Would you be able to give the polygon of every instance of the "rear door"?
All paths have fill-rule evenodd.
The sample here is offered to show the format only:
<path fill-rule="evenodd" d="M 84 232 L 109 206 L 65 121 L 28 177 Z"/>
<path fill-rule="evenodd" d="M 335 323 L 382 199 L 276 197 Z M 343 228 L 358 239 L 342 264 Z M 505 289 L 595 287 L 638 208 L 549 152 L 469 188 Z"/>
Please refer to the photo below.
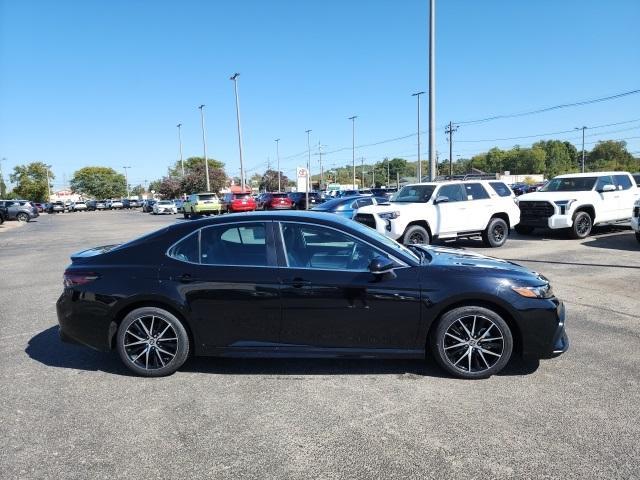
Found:
<path fill-rule="evenodd" d="M 175 293 L 191 312 L 192 326 L 198 342 L 197 348 L 212 351 L 220 348 L 253 349 L 273 346 L 278 342 L 281 322 L 280 288 L 275 271 L 277 264 L 272 232 L 272 222 L 235 222 L 205 227 L 186 237 L 169 250 L 166 263 L 161 266 L 160 279 Z"/>
<path fill-rule="evenodd" d="M 627 174 L 614 175 L 614 180 L 618 188 L 619 197 L 618 208 L 618 214 L 617 218 L 621 220 L 630 218 L 631 216 L 633 207 L 638 194 L 638 189 L 632 177 Z"/>
<path fill-rule="evenodd" d="M 467 208 L 465 215 L 467 219 L 465 229 L 469 231 L 476 231 L 485 229 L 491 217 L 496 210 L 496 200 L 492 199 L 481 183 L 475 182 L 462 184 L 465 190 L 467 202 L 466 204 Z"/>

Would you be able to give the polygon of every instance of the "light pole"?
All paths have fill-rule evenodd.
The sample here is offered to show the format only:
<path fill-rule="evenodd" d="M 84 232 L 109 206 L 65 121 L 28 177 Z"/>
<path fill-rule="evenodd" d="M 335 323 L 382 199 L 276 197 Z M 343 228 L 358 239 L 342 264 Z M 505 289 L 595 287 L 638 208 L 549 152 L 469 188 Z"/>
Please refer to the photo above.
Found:
<path fill-rule="evenodd" d="M 435 130 L 435 0 L 430 0 L 430 13 L 429 18 L 430 25 L 429 32 L 429 160 L 430 170 L 429 175 L 430 181 L 434 181 L 436 174 L 436 153 Z"/>
<path fill-rule="evenodd" d="M 355 155 L 355 119 L 358 118 L 357 115 L 347 118 L 352 121 L 352 157 L 353 179 L 353 188 L 355 189 L 356 182 L 356 178 Z"/>
<path fill-rule="evenodd" d="M 236 73 L 229 78 L 234 82 L 234 86 L 236 106 L 237 123 L 238 139 L 240 162 L 241 182 L 242 193 L 244 193 L 245 189 L 244 169 L 243 162 L 243 149 L 242 145 L 241 122 L 240 117 L 239 102 L 237 80 L 240 74 Z"/>
<path fill-rule="evenodd" d="M 585 151 L 584 147 L 585 143 L 585 130 L 589 127 L 583 126 L 581 127 L 575 127 L 575 130 L 582 130 L 582 149 L 581 170 L 583 174 L 585 171 Z"/>
<path fill-rule="evenodd" d="M 124 166 L 122 167 L 125 171 L 125 180 L 126 184 L 127 198 L 129 198 L 129 192 L 128 173 L 128 169 L 132 168 L 129 166 Z"/>
<path fill-rule="evenodd" d="M 322 186 L 324 182 L 324 174 L 322 162 L 322 146 L 319 140 L 318 142 L 318 153 L 319 157 L 320 175 L 320 180 L 319 189 L 322 189 Z"/>
<path fill-rule="evenodd" d="M 418 156 L 418 181 L 421 182 L 422 180 L 422 173 L 421 152 L 420 129 L 420 96 L 426 92 L 422 91 L 418 92 L 412 94 L 412 96 L 416 97 L 417 101 L 417 134 Z"/>
<path fill-rule="evenodd" d="M 458 130 L 458 126 L 454 126 L 454 124 L 450 121 L 448 126 L 445 130 L 445 133 L 448 134 L 449 146 L 449 175 L 452 180 L 453 172 L 453 133 Z"/>
<path fill-rule="evenodd" d="M 361 188 L 365 188 L 365 177 L 364 162 L 365 158 L 363 157 L 361 157 L 361 179 L 362 177 L 361 184 Z"/>
<path fill-rule="evenodd" d="M 276 140 L 275 138 L 276 146 L 277 161 L 278 177 L 278 192 L 281 192 L 281 181 L 280 164 L 279 147 L 279 143 L 280 139 L 278 137 Z"/>
<path fill-rule="evenodd" d="M 185 173 L 184 167 L 183 154 L 182 144 L 181 133 L 181 129 L 182 123 L 178 123 L 177 126 L 178 131 L 179 147 L 180 161 L 181 165 L 182 177 L 184 177 Z"/>
<path fill-rule="evenodd" d="M 50 165 L 46 165 L 47 183 L 48 198 L 48 202 L 51 202 L 51 191 L 50 178 L 50 174 L 49 176 L 51 166 Z M 1 174 L 0 176 L 1 178 Z"/>
<path fill-rule="evenodd" d="M 206 142 L 205 123 L 204 116 L 204 112 L 203 108 L 206 106 L 202 103 L 198 108 L 200 109 L 201 117 L 202 134 L 203 142 L 204 155 L 205 167 L 206 182 L 207 192 L 210 192 L 211 189 L 210 184 L 207 153 Z"/>
<path fill-rule="evenodd" d="M 307 170 L 307 174 L 306 197 L 306 208 L 308 211 L 309 207 L 309 192 L 311 179 L 310 168 L 311 161 L 310 140 L 310 132 L 313 130 L 308 129 L 307 131 L 306 129 L 307 137 L 308 153 Z"/>

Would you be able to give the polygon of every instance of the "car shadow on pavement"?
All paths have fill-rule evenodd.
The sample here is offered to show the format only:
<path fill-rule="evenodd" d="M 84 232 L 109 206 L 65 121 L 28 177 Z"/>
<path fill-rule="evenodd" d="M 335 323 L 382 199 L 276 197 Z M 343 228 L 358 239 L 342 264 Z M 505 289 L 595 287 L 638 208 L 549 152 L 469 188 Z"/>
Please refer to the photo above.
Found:
<path fill-rule="evenodd" d="M 611 250 L 634 251 L 640 251 L 640 244 L 636 239 L 634 232 L 630 231 L 621 233 L 617 233 L 609 236 L 597 237 L 585 242 L 582 244 L 588 247 L 608 249 Z"/>
<path fill-rule="evenodd" d="M 191 357 L 179 371 L 186 372 L 235 375 L 393 375 L 444 378 L 453 378 L 438 367 L 433 360 L 336 359 L 264 358 L 231 358 Z M 98 352 L 87 347 L 62 342 L 59 338 L 57 326 L 53 326 L 31 337 L 25 350 L 29 358 L 51 367 L 103 372 L 117 375 L 134 376 L 121 362 L 116 352 Z M 523 360 L 517 357 L 512 359 L 502 372 L 497 376 L 520 376 L 534 373 L 539 368 L 539 361 Z"/>
<path fill-rule="evenodd" d="M 99 352 L 83 346 L 66 343 L 61 341 L 58 334 L 59 327 L 55 325 L 33 336 L 29 341 L 25 351 L 30 358 L 50 367 L 65 368 L 92 371 L 103 371 L 103 372 L 129 376 L 133 375 L 120 361 L 117 355 L 107 352 Z"/>

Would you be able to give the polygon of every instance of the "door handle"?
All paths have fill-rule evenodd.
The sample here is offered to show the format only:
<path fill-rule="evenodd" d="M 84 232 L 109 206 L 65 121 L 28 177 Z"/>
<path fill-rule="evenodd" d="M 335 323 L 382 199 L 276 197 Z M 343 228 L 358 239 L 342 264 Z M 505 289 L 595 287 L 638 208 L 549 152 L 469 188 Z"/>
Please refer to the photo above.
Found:
<path fill-rule="evenodd" d="M 186 273 L 179 276 L 178 279 L 181 283 L 188 283 L 193 281 L 194 279 L 191 274 Z"/>
<path fill-rule="evenodd" d="M 311 285 L 311 282 L 305 280 L 301 278 L 295 278 L 289 282 L 285 282 L 296 288 L 302 288 L 302 287 Z"/>

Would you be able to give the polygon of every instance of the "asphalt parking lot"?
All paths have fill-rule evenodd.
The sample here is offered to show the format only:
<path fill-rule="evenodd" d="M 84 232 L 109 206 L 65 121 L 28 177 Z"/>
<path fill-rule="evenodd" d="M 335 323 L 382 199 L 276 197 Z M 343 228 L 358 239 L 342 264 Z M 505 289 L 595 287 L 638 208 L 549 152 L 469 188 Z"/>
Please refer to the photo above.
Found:
<path fill-rule="evenodd" d="M 368 361 L 192 359 L 174 376 L 158 379 L 132 377 L 115 356 L 59 342 L 54 304 L 62 289 L 62 274 L 72 252 L 98 245 L 122 242 L 171 222 L 186 221 L 176 216 L 158 217 L 136 211 L 44 215 L 24 226 L 0 231 L 0 349 L 2 353 L 0 419 L 0 478 L 301 478 L 533 478 L 640 478 L 640 347 L 640 247 L 630 229 L 603 229 L 584 241 L 567 240 L 560 235 L 520 237 L 514 235 L 503 248 L 491 250 L 470 239 L 457 245 L 525 264 L 549 277 L 558 296 L 566 301 L 571 349 L 560 358 L 533 363 L 514 362 L 501 374 L 484 381 L 463 381 L 444 376 L 437 367 L 421 361 Z"/>

